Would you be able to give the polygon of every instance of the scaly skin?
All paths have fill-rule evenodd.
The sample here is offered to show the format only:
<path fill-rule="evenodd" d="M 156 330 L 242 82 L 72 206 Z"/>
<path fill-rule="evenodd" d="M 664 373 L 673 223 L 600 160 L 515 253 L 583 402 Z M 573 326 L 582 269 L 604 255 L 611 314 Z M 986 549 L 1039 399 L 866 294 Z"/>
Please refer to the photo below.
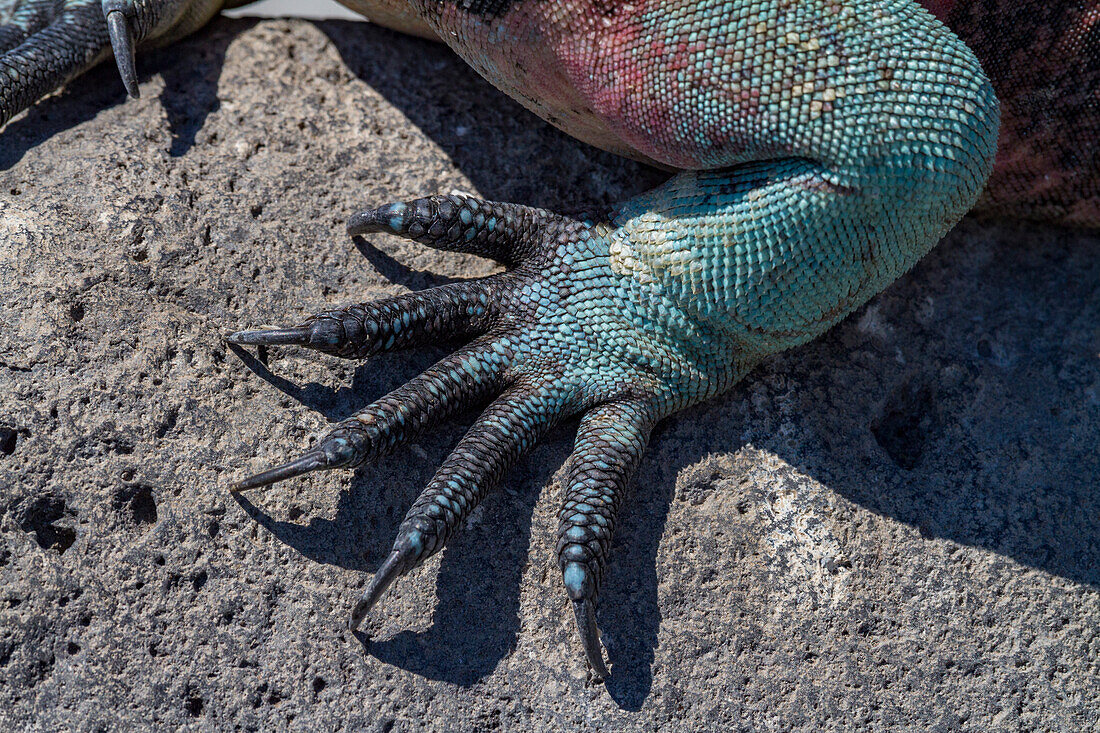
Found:
<path fill-rule="evenodd" d="M 619 506 L 657 420 L 728 389 L 764 357 L 816 337 L 912 267 L 977 200 L 992 169 L 996 185 L 983 198 L 987 209 L 1042 214 L 1065 223 L 1098 224 L 1097 113 L 1090 106 L 1098 68 L 1097 4 L 1061 4 L 1023 17 L 1000 11 L 998 0 L 926 0 L 929 9 L 970 36 L 994 60 L 992 83 L 969 47 L 913 0 L 559 0 L 359 0 L 348 5 L 401 30 L 443 39 L 491 82 L 564 131 L 600 147 L 681 171 L 662 187 L 622 204 L 600 221 L 580 221 L 525 207 L 451 195 L 385 206 L 352 217 L 350 233 L 388 232 L 443 249 L 478 253 L 510 266 L 503 274 L 316 315 L 294 328 L 238 332 L 229 339 L 238 344 L 295 344 L 355 359 L 459 334 L 473 339 L 467 346 L 341 424 L 302 457 L 243 481 L 237 489 L 259 487 L 313 470 L 354 466 L 378 456 L 469 404 L 495 397 L 405 516 L 392 551 L 352 612 L 354 628 L 395 579 L 438 551 L 508 468 L 548 430 L 571 415 L 582 415 L 559 516 L 557 555 L 587 658 L 599 676 L 606 676 L 594 611 Z M 0 118 L 6 119 L 52 84 L 70 77 L 104 52 L 107 37 L 82 0 L 68 2 L 57 26 L 85 34 L 75 41 L 34 32 L 44 21 L 27 2 L 0 66 L 31 62 L 0 82 Z M 216 8 L 213 0 L 104 0 L 123 77 L 137 85 L 129 61 L 133 44 L 159 43 L 187 32 Z M 1046 62 L 1004 59 L 997 23 L 1046 22 Z M 1007 143 L 998 148 L 997 87 L 1009 113 Z M 1051 72 L 1079 52 L 1075 80 Z"/>

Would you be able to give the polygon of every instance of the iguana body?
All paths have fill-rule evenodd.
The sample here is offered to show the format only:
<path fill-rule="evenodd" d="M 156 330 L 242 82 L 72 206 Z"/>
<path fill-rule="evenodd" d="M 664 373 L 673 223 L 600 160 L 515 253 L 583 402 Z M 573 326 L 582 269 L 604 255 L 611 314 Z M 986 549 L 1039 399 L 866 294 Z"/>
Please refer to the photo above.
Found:
<path fill-rule="evenodd" d="M 558 557 L 590 663 L 606 675 L 595 627 L 595 603 L 618 506 L 656 420 L 726 390 L 764 357 L 818 336 L 910 268 L 977 200 L 992 170 L 993 184 L 983 199 L 984 209 L 1087 225 L 1100 222 L 1097 155 L 1097 2 L 1004 10 L 994 1 L 927 3 L 982 50 L 992 82 L 969 47 L 912 0 L 789 0 L 608 2 L 528 0 L 388 0 L 355 8 L 398 29 L 442 38 L 489 80 L 541 116 L 583 141 L 680 171 L 666 185 L 621 205 L 600 221 L 580 221 L 525 207 L 451 195 L 386 206 L 353 217 L 349 231 L 397 233 L 439 248 L 479 253 L 511 266 L 501 275 L 324 313 L 293 329 L 237 332 L 230 339 L 241 344 L 296 344 L 357 358 L 460 333 L 474 338 L 467 346 L 340 425 L 303 457 L 242 482 L 247 489 L 317 469 L 356 465 L 406 441 L 418 431 L 470 404 L 495 398 L 410 509 L 390 555 L 352 614 L 356 624 L 394 579 L 437 551 L 509 466 L 556 422 L 583 414 L 560 515 Z M 101 9 L 72 1 L 54 27 L 36 34 L 32 10 L 49 4 L 21 4 L 0 63 L 0 120 L 105 54 L 108 33 Z M 135 5 L 109 0 L 105 8 L 128 88 L 136 84 L 129 66 L 130 37 L 156 44 L 204 23 L 216 5 L 162 0 Z M 1045 54 L 1037 59 L 1018 45 L 1025 27 Z M 997 89 L 1007 112 L 999 151 Z"/>

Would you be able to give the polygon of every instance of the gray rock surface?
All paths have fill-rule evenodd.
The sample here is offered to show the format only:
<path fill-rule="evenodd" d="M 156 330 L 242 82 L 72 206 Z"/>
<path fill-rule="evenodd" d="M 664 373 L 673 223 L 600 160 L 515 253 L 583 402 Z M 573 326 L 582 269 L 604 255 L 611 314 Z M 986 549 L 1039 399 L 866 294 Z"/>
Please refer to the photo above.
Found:
<path fill-rule="evenodd" d="M 320 308 L 489 273 L 493 265 L 380 236 L 357 246 L 342 233 L 345 220 L 360 207 L 455 189 L 566 210 L 608 204 L 654 184 L 662 175 L 572 142 L 498 94 L 443 48 L 359 23 L 220 20 L 194 38 L 141 60 L 143 99 L 126 102 L 114 69 L 102 67 L 10 123 L 0 142 L 0 728 L 50 730 L 149 727 L 407 730 L 842 730 L 851 728 L 950 730 L 1095 730 L 1100 724 L 1100 241 L 1093 235 L 966 222 L 916 270 L 818 342 L 770 361 L 730 394 L 663 423 L 637 476 L 635 493 L 617 539 L 600 617 L 615 674 L 604 686 L 588 679 L 553 558 L 554 519 L 572 426 L 559 430 L 516 468 L 444 554 L 396 585 L 359 640 L 344 628 L 353 598 L 383 558 L 404 512 L 473 416 L 447 424 L 375 466 L 308 477 L 235 500 L 229 482 L 308 444 L 325 426 L 409 378 L 446 352 L 444 347 L 353 364 L 290 349 L 257 354 L 226 348 L 224 332 L 248 325 L 292 322 Z"/>

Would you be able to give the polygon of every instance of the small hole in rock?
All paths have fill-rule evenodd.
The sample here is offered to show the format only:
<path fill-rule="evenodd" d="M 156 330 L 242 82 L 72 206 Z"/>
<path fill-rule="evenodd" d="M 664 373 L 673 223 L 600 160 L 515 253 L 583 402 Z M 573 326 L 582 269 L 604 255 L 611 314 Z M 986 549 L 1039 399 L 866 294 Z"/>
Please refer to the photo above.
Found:
<path fill-rule="evenodd" d="M 44 549 L 52 549 L 62 554 L 74 544 L 76 537 L 76 532 L 73 526 L 75 515 L 68 510 L 63 499 L 55 495 L 36 499 L 27 509 L 20 524 L 21 529 L 34 535 L 36 542 Z"/>
<path fill-rule="evenodd" d="M 18 431 L 12 427 L 0 426 L 0 453 L 7 455 L 12 455 L 17 447 L 18 435 Z"/>
<path fill-rule="evenodd" d="M 900 468 L 911 470 L 919 465 L 931 436 L 936 434 L 940 419 L 938 407 L 932 389 L 927 385 L 909 383 L 896 388 L 888 400 L 882 414 L 870 426 L 872 433 L 879 444 Z"/>
<path fill-rule="evenodd" d="M 206 570 L 202 570 L 192 578 L 192 584 L 195 591 L 201 590 L 205 585 L 208 579 L 208 574 Z"/>
<path fill-rule="evenodd" d="M 202 715 L 204 704 L 203 699 L 198 696 L 192 696 L 187 699 L 185 706 L 188 713 L 191 717 L 198 717 Z"/>
<path fill-rule="evenodd" d="M 178 410 L 174 409 L 168 410 L 168 412 L 164 420 L 158 428 L 155 434 L 158 439 L 162 439 L 171 431 L 176 427 L 178 418 Z"/>
<path fill-rule="evenodd" d="M 81 647 L 77 644 L 73 642 L 68 642 L 67 647 L 67 651 L 70 656 L 76 655 L 81 651 Z"/>
<path fill-rule="evenodd" d="M 70 306 L 69 311 L 70 318 L 75 322 L 81 321 L 85 316 L 85 309 L 82 303 L 75 303 Z"/>
<path fill-rule="evenodd" d="M 326 681 L 320 676 L 314 678 L 312 685 L 313 689 L 315 693 L 319 693 L 324 690 L 327 685 Z"/>
<path fill-rule="evenodd" d="M 131 514 L 135 522 L 142 524 L 154 524 L 157 520 L 157 506 L 152 492 L 152 488 L 148 486 L 139 486 L 130 499 L 129 503 Z"/>

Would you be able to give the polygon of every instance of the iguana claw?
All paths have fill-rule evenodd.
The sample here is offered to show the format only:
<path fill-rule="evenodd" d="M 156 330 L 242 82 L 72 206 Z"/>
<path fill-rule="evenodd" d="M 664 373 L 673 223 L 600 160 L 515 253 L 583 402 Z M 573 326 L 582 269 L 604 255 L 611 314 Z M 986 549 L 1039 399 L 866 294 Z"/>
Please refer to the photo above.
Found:
<path fill-rule="evenodd" d="M 137 77 L 135 61 L 134 36 L 130 23 L 124 12 L 117 9 L 107 9 L 112 6 L 105 2 L 104 7 L 110 42 L 121 78 L 128 94 L 132 98 L 140 98 L 140 92 Z"/>
<path fill-rule="evenodd" d="M 417 550 L 412 545 L 404 545 L 394 549 L 376 573 L 367 588 L 356 603 L 349 619 L 349 630 L 356 631 L 368 612 L 375 606 L 382 596 L 395 580 L 407 571 L 416 561 Z"/>
<path fill-rule="evenodd" d="M 600 678 L 606 678 L 611 676 L 604 660 L 595 614 L 595 604 L 589 599 L 572 601 L 577 628 L 587 660 L 592 668 Z"/>

